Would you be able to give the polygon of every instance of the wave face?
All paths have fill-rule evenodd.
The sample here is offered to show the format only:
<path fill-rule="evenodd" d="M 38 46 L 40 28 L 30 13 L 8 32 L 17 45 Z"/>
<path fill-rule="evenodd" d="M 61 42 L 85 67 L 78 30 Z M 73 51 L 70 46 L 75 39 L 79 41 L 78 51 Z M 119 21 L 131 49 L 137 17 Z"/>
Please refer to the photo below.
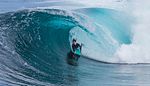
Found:
<path fill-rule="evenodd" d="M 118 63 L 122 61 L 114 56 L 118 48 L 123 44 L 131 44 L 132 36 L 130 29 L 130 22 L 126 19 L 130 17 L 126 15 L 111 9 L 97 8 L 84 8 L 82 9 L 78 9 L 70 11 L 63 10 L 57 9 L 43 9 L 29 10 L 25 10 L 14 12 L 4 13 L 0 15 L 0 45 L 0 57 L 1 55 L 0 61 L 1 67 L 0 72 L 1 70 L 0 76 L 4 78 L 0 78 L 4 82 L 8 82 L 13 85 L 51 85 L 55 84 L 60 85 L 63 83 L 69 85 L 67 77 L 65 80 L 63 77 L 72 71 L 67 68 L 66 60 L 65 60 L 67 52 L 69 52 L 70 48 L 71 41 L 73 38 L 77 38 L 78 42 L 84 44 L 82 52 L 83 56 L 96 60 L 113 63 Z"/>
<path fill-rule="evenodd" d="M 1 64 L 6 67 L 4 71 L 4 72 L 8 71 L 8 76 L 10 76 L 14 77 L 14 79 L 18 81 L 17 85 L 23 84 L 23 85 L 35 83 L 35 81 L 38 86 L 44 84 L 36 81 L 33 79 L 40 79 L 44 81 L 50 81 L 54 83 L 61 79 L 62 74 L 58 72 L 62 72 L 66 65 L 65 63 L 65 59 L 67 52 L 69 52 L 70 48 L 69 47 L 69 30 L 74 27 L 79 25 L 78 24 L 73 17 L 69 15 L 70 14 L 66 12 L 61 10 L 52 9 L 50 10 L 37 10 L 35 11 L 25 10 L 13 13 L 11 13 L 1 14 L 0 20 L 1 26 L 0 24 L 1 30 L 1 35 L 2 39 L 0 43 L 1 45 L 1 53 L 0 55 L 2 56 L 1 61 L 5 60 Z M 19 78 L 16 76 L 15 71 L 17 71 L 17 75 L 20 76 Z M 15 73 L 10 74 L 12 70 Z M 59 82 L 66 82 L 63 80 Z M 24 81 L 24 78 L 28 78 L 26 79 Z M 15 82 L 11 82 L 12 84 Z M 32 76 L 32 78 L 29 77 Z M 56 77 L 54 78 L 51 77 Z M 7 77 L 6 80 L 7 82 Z"/>

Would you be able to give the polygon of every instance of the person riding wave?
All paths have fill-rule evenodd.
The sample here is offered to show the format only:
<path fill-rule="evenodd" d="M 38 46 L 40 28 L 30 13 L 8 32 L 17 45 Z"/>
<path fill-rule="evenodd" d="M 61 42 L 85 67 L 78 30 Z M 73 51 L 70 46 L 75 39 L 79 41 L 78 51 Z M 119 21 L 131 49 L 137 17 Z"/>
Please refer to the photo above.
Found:
<path fill-rule="evenodd" d="M 71 65 L 76 66 L 78 65 L 78 59 L 79 59 L 81 55 L 81 51 L 82 47 L 83 44 L 81 42 L 81 45 L 75 41 L 77 40 L 75 39 L 72 40 L 72 45 L 70 50 L 71 51 L 67 53 L 67 63 Z"/>
<path fill-rule="evenodd" d="M 74 55 L 72 57 L 77 59 L 78 61 L 78 57 L 79 58 L 81 54 L 82 44 L 81 45 L 75 41 L 77 40 L 75 39 L 73 39 L 72 42 L 72 50 L 71 54 Z"/>

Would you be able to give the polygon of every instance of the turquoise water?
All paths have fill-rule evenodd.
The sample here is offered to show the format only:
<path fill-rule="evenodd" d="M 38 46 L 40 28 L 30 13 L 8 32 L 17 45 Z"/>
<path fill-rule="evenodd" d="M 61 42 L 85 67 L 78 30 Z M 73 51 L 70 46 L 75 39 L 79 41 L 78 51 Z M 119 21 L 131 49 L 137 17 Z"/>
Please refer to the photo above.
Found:
<path fill-rule="evenodd" d="M 15 85 L 30 85 L 49 86 L 53 85 L 60 86 L 150 86 L 149 79 L 150 74 L 149 71 L 150 69 L 149 64 L 134 64 L 130 65 L 126 63 L 127 64 L 122 64 L 113 56 L 116 51 L 123 43 L 128 45 L 132 43 L 132 34 L 130 28 L 130 22 L 126 19 L 130 19 L 130 17 L 125 15 L 125 14 L 111 9 L 97 8 L 85 8 L 69 11 L 57 9 L 41 9 L 23 10 L 15 12 L 11 12 L 0 14 L 0 72 L 0 85 Z M 67 64 L 66 60 L 67 54 L 70 50 L 71 38 L 77 38 L 79 43 L 84 43 L 81 59 L 80 57 L 79 62 L 79 66 L 72 66 Z"/>

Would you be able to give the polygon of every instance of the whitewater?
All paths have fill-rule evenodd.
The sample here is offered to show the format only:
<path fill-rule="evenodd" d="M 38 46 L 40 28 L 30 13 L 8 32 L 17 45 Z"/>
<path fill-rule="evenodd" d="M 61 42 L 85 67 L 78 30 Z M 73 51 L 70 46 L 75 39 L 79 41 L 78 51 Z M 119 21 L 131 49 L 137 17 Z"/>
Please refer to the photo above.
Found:
<path fill-rule="evenodd" d="M 150 2 L 145 0 L 142 1 L 138 0 L 87 0 L 85 1 L 75 0 L 9 0 L 1 0 L 0 3 L 0 85 L 7 86 L 33 85 L 40 86 L 108 86 L 123 86 L 121 85 L 129 86 L 133 85 L 138 86 L 149 86 L 150 55 L 150 37 L 148 36 L 150 32 L 149 27 L 149 16 L 150 12 L 148 11 Z M 66 61 L 67 54 L 70 50 L 73 37 L 79 42 L 84 44 L 82 51 L 82 55 L 79 61 L 79 66 L 76 67 L 68 65 Z"/>

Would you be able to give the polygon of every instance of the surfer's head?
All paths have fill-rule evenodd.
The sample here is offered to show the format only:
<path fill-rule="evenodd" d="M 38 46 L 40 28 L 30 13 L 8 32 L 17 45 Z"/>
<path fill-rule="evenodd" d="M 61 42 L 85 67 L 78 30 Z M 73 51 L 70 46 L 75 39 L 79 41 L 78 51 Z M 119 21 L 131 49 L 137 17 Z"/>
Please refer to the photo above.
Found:
<path fill-rule="evenodd" d="M 76 39 L 73 39 L 72 42 L 74 44 L 76 44 Z"/>

